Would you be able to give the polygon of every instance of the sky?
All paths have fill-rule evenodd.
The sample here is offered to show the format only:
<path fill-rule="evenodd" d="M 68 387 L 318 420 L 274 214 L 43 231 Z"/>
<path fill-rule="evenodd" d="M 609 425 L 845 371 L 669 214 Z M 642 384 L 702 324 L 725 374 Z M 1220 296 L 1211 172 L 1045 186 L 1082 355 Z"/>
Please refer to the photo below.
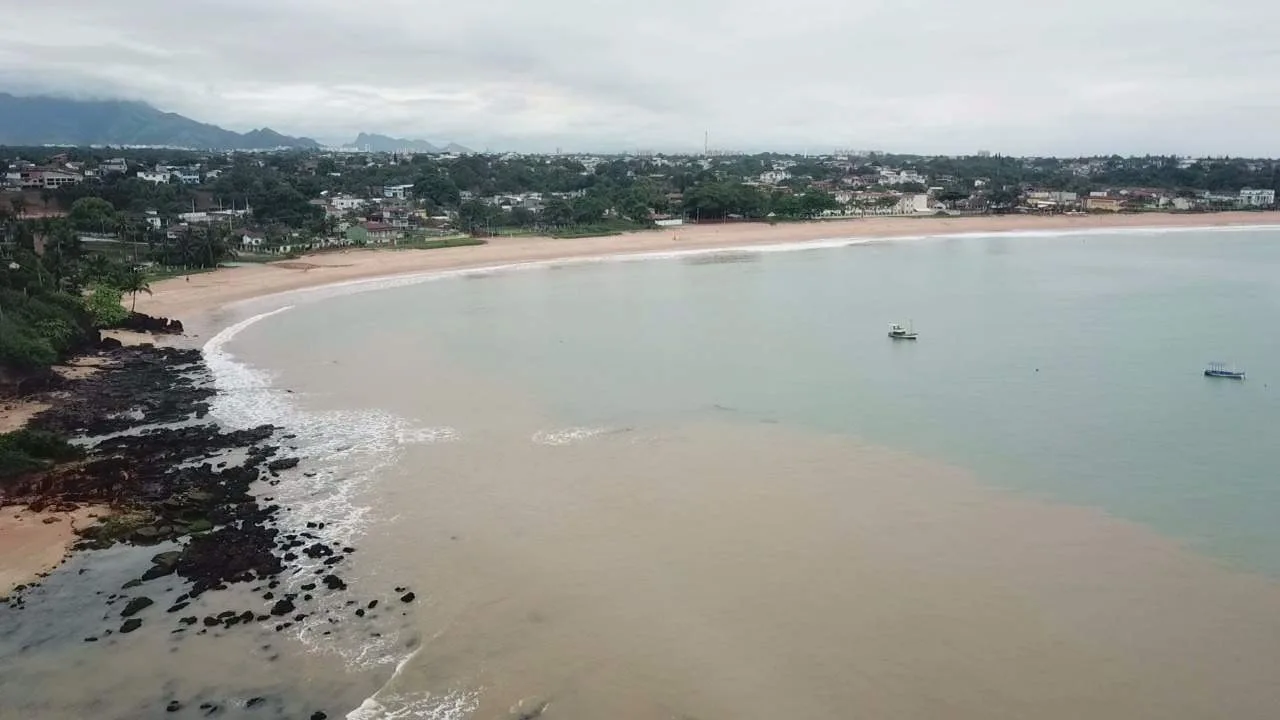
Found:
<path fill-rule="evenodd" d="M 961 155 L 982 150 L 1018 155 L 1161 154 L 1280 156 L 1280 2 L 1269 0 L 1170 3 L 1166 0 L 1073 0 L 1039 4 L 1002 0 L 149 0 L 41 0 L 8 4 L 0 24 L 0 89 L 17 93 L 132 99 L 241 132 L 261 126 L 331 142 L 349 142 L 362 131 L 505 151 L 701 151 L 706 137 L 711 150 L 829 152 L 836 148 Z"/>

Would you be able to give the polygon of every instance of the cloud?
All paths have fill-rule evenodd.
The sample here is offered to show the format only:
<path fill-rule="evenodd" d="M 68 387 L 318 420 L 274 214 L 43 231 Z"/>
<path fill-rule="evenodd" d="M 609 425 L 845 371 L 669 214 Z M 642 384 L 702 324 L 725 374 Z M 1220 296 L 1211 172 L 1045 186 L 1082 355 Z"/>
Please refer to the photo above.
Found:
<path fill-rule="evenodd" d="M 651 0 L 641 3 L 606 0 L 484 1 L 350 0 L 47 0 L 10 7 L 0 31 L 0 86 L 25 91 L 130 98 L 238 130 L 267 125 L 283 132 L 344 140 L 366 131 L 515 149 L 695 149 L 707 130 L 717 147 L 747 150 L 849 147 L 952 153 L 981 149 L 1026 154 L 1182 152 L 1280 155 L 1273 129 L 1280 121 L 1280 55 L 1267 30 L 1280 18 L 1280 6 L 1261 0 L 1176 6 L 1151 0 L 1088 0 L 1035 6 L 1004 0 Z"/>

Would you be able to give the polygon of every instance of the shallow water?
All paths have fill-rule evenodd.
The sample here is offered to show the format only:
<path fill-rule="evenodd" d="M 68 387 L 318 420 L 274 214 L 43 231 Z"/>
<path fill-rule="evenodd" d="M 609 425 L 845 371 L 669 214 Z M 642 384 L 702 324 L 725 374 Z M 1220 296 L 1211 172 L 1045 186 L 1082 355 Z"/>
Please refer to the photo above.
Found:
<path fill-rule="evenodd" d="M 278 682 L 329 708 L 344 703 L 353 718 L 491 718 L 546 704 L 544 717 L 713 717 L 1126 718 L 1273 717 L 1280 700 L 1272 670 L 1280 659 L 1280 489 L 1271 481 L 1279 458 L 1269 439 L 1280 419 L 1270 377 L 1280 368 L 1280 339 L 1264 329 L 1280 308 L 1280 237 L 1275 230 L 942 238 L 778 253 L 713 253 L 661 261 L 576 265 L 392 283 L 379 292 L 322 299 L 326 291 L 246 305 L 227 317 L 241 320 L 292 302 L 287 310 L 233 327 L 208 348 L 224 394 L 213 414 L 228 424 L 285 424 L 317 475 L 272 489 L 302 517 L 327 517 L 329 534 L 360 547 L 347 576 L 356 594 L 407 584 L 419 593 L 412 607 L 384 602 L 385 635 L 287 633 Z M 202 645 L 213 679 L 240 690 L 258 666 L 228 661 L 254 639 Z M 1209 360 L 1236 361 L 1250 372 L 1245 383 L 1210 382 L 1199 374 Z M 159 638 L 136 651 L 139 665 L 107 676 L 127 688 L 164 648 Z M 166 669 L 183 694 L 200 695 L 195 662 Z M 885 325 L 910 318 L 922 334 L 918 343 L 890 343 Z M 49 685 L 60 676 L 51 663 L 26 671 L 32 683 Z"/>

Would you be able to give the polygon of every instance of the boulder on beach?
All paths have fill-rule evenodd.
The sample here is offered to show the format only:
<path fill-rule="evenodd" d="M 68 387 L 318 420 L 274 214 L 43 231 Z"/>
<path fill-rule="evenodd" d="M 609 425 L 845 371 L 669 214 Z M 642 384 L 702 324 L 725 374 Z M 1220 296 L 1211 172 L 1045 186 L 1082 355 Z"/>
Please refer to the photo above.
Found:
<path fill-rule="evenodd" d="M 154 604 L 154 601 L 147 597 L 140 597 L 129 600 L 121 614 L 122 617 L 130 617 L 136 614 L 142 610 Z"/>

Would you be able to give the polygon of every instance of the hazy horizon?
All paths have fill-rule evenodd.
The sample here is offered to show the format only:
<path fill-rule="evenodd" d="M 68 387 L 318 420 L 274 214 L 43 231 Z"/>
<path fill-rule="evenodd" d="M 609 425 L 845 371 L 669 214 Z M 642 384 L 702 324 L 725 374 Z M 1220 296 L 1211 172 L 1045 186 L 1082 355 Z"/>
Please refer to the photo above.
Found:
<path fill-rule="evenodd" d="M 337 0 L 283 0 L 268 5 L 241 0 L 195 0 L 177 5 L 156 0 L 125 0 L 107 5 L 84 0 L 11 7 L 0 33 L 0 88 L 25 94 L 85 94 L 138 101 L 237 131 L 266 126 L 286 134 L 332 141 L 365 132 L 514 151 L 698 151 L 708 131 L 712 149 L 751 151 L 848 147 L 949 155 L 987 150 L 1008 155 L 1073 156 L 1103 154 L 1280 155 L 1280 140 L 1269 130 L 1280 121 L 1280 58 L 1268 31 L 1280 8 L 1258 0 L 1180 10 L 1149 0 L 1121 3 L 1085 0 L 1066 6 L 1014 6 L 1000 0 L 976 0 L 961 6 L 937 0 L 906 2 L 803 0 L 783 6 L 766 0 L 677 2 L 608 6 L 573 0 L 534 5 L 505 0 L 481 4 L 418 4 L 405 0 L 370 0 L 356 9 Z"/>

